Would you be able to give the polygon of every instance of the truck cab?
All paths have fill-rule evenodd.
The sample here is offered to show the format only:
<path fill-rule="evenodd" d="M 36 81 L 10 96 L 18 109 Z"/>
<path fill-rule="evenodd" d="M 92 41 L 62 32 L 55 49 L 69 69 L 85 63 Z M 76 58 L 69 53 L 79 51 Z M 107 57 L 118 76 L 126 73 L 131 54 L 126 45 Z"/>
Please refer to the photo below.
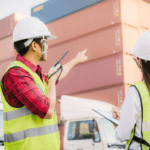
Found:
<path fill-rule="evenodd" d="M 84 99 L 68 96 L 62 96 L 61 99 L 61 117 L 64 122 L 64 133 L 63 142 L 64 150 L 100 150 L 98 149 L 106 150 L 125 149 L 125 143 L 122 143 L 116 140 L 115 135 L 115 131 L 114 126 L 111 122 L 99 115 L 92 111 L 92 108 L 98 108 L 102 110 L 109 111 L 111 111 L 112 107 L 112 105 L 107 103 L 94 100 Z"/>

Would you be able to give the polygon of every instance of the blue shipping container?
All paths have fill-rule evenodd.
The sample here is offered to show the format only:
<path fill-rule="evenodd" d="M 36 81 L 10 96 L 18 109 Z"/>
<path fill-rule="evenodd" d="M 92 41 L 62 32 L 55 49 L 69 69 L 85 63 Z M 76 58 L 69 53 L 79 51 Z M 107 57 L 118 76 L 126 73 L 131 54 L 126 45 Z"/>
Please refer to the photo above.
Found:
<path fill-rule="evenodd" d="M 38 18 L 46 24 L 53 21 L 68 15 L 85 8 L 100 2 L 105 1 L 103 0 L 50 0 L 46 2 L 37 6 L 33 7 L 31 10 L 31 16 L 37 17 Z"/>

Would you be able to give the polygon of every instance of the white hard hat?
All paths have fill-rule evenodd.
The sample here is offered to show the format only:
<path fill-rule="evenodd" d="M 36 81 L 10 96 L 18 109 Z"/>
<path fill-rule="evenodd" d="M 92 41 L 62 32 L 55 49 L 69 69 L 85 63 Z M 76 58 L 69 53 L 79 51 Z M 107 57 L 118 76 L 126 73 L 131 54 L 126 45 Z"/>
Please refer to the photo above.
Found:
<path fill-rule="evenodd" d="M 31 39 L 43 37 L 47 37 L 47 40 L 55 39 L 57 37 L 53 35 L 52 36 L 47 27 L 42 21 L 35 17 L 27 17 L 25 18 L 24 18 L 18 22 L 14 29 L 13 34 L 13 42 L 15 42 L 26 39 Z"/>
<path fill-rule="evenodd" d="M 150 61 L 150 30 L 148 30 L 144 33 L 137 39 L 134 49 L 131 50 L 132 54 L 137 57 L 144 60 Z"/>

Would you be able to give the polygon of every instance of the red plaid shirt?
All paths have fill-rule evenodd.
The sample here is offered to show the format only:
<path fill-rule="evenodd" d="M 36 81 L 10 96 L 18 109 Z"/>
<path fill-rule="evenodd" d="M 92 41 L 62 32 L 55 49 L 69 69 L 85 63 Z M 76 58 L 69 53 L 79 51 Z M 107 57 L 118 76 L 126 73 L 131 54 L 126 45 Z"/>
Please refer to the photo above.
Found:
<path fill-rule="evenodd" d="M 9 69 L 9 70 L 5 75 L 3 81 L 3 92 L 6 99 L 9 104 L 14 107 L 21 107 L 25 105 L 32 113 L 39 116 L 39 117 L 43 119 L 45 116 L 50 106 L 50 102 L 49 99 L 44 96 L 40 91 L 35 84 L 32 76 L 27 72 L 23 69 L 18 67 L 16 67 Z M 17 56 L 16 60 L 22 62 L 34 72 L 36 72 L 41 79 L 42 80 L 44 79 L 48 85 L 48 80 L 46 76 L 47 75 L 45 75 L 41 73 L 42 69 L 39 65 L 37 66 L 36 66 L 26 59 L 20 55 L 17 55 Z"/>

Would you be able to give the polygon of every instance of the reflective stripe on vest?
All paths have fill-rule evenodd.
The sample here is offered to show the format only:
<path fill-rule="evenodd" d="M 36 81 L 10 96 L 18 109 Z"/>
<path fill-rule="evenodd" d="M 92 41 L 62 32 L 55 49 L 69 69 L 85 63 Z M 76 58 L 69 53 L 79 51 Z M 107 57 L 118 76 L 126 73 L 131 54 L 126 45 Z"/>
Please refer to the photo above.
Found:
<path fill-rule="evenodd" d="M 11 120 L 25 116 L 32 114 L 29 110 L 29 109 L 26 108 L 28 107 L 24 107 L 13 111 L 7 112 L 3 112 L 3 120 L 7 121 Z"/>
<path fill-rule="evenodd" d="M 55 123 L 54 125 L 51 125 L 37 128 L 33 128 L 18 132 L 10 134 L 4 134 L 4 141 L 7 142 L 14 142 L 25 139 L 25 138 L 39 136 L 53 133 L 58 132 L 58 127 Z"/>

